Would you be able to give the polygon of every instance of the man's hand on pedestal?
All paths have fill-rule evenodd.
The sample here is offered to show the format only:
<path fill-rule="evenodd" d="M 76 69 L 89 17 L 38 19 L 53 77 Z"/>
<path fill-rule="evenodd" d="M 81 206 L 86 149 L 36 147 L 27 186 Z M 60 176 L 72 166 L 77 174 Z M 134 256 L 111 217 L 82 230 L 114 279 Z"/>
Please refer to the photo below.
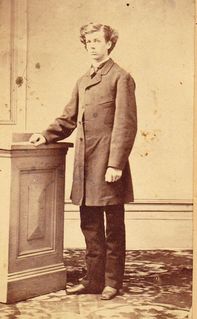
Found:
<path fill-rule="evenodd" d="M 46 140 L 44 136 L 43 135 L 38 133 L 35 133 L 30 137 L 29 142 L 31 143 L 35 146 L 40 146 L 38 145 L 46 144 Z"/>

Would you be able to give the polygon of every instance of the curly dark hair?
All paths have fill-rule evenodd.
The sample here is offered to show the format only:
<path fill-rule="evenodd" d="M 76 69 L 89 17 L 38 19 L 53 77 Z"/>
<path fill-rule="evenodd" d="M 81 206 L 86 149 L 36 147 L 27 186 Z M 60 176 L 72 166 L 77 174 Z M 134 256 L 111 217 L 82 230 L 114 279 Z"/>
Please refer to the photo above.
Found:
<path fill-rule="evenodd" d="M 99 24 L 91 22 L 90 24 L 84 25 L 80 28 L 80 40 L 84 45 L 86 49 L 86 34 L 89 34 L 98 31 L 103 30 L 105 39 L 107 41 L 111 41 L 112 44 L 108 51 L 108 53 L 109 55 L 115 46 L 118 39 L 118 32 L 107 25 Z"/>

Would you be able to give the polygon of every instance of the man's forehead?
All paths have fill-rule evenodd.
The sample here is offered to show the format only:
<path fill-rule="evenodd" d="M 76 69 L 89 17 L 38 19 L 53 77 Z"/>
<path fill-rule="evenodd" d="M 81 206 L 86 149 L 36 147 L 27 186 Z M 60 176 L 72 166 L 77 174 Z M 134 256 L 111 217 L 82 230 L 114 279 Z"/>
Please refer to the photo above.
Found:
<path fill-rule="evenodd" d="M 104 38 L 104 34 L 103 30 L 97 30 L 99 31 L 95 31 L 91 33 L 89 33 L 85 35 L 86 39 L 86 40 L 91 39 L 91 40 L 94 39 L 98 39 L 96 38 L 103 39 Z"/>

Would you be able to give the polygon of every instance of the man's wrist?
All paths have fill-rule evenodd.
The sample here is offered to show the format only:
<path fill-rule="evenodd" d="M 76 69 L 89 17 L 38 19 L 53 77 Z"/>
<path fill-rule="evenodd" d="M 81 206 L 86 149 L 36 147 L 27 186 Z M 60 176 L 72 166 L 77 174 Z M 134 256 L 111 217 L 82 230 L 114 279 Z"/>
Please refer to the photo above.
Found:
<path fill-rule="evenodd" d="M 112 168 L 119 171 L 122 171 L 122 169 L 112 166 L 108 166 L 107 168 Z"/>

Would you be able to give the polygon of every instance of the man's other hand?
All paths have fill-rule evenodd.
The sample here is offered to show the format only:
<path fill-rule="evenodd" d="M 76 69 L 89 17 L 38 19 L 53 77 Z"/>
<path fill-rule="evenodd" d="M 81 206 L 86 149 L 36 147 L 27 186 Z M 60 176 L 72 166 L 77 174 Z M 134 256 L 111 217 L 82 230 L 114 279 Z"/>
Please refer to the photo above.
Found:
<path fill-rule="evenodd" d="M 29 142 L 33 144 L 34 146 L 38 146 L 44 144 L 46 144 L 46 140 L 44 136 L 41 134 L 36 133 L 34 134 L 30 137 Z"/>
<path fill-rule="evenodd" d="M 116 168 L 108 167 L 105 175 L 105 181 L 108 182 L 115 182 L 119 180 L 121 178 L 122 174 L 122 170 Z"/>

